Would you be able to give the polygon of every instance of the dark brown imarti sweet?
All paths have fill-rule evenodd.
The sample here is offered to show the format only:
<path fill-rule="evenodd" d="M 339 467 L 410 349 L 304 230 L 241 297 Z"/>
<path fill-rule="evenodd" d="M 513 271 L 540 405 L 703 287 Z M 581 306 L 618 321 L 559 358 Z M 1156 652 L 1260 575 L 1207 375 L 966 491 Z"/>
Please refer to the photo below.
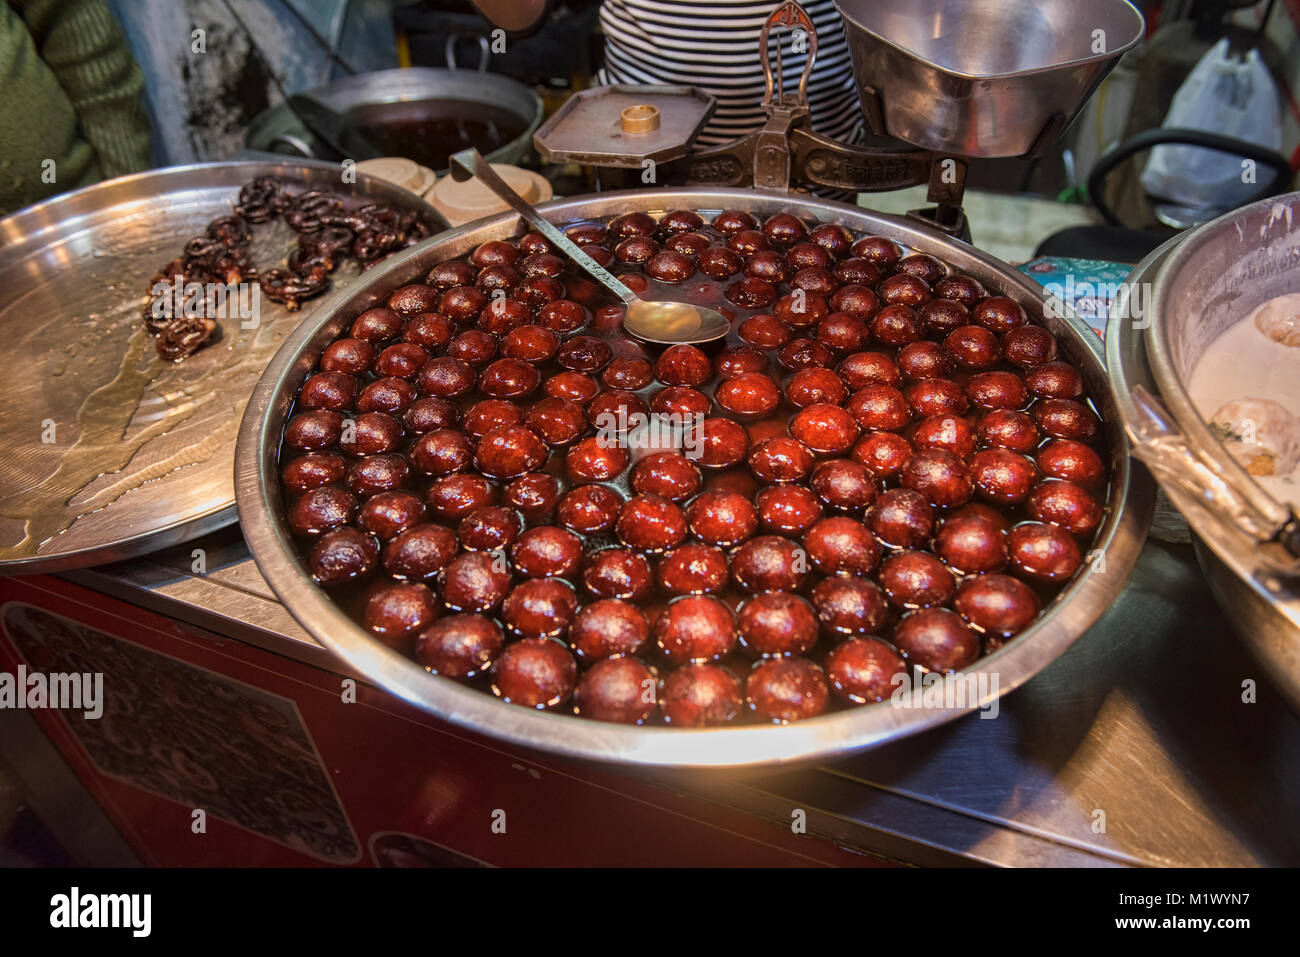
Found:
<path fill-rule="evenodd" d="M 149 282 L 149 293 L 141 313 L 146 328 L 155 336 L 160 357 L 179 362 L 211 342 L 219 329 L 215 318 L 231 307 L 225 297 L 237 295 L 234 286 L 255 281 L 266 298 L 291 310 L 330 289 L 330 275 L 349 258 L 366 268 L 395 251 L 425 239 L 433 233 L 433 225 L 420 213 L 382 204 L 359 205 L 345 195 L 317 190 L 296 190 L 274 177 L 261 177 L 243 186 L 231 214 L 212 220 L 201 235 L 188 241 L 179 256 L 162 266 Z M 251 260 L 255 226 L 281 217 L 298 236 L 297 247 L 288 255 L 286 266 L 260 270 Z M 433 306 L 433 298 L 412 295 L 413 285 L 397 290 L 388 301 L 404 307 L 398 312 L 424 312 Z M 189 292 L 194 286 L 204 290 L 200 297 Z"/>

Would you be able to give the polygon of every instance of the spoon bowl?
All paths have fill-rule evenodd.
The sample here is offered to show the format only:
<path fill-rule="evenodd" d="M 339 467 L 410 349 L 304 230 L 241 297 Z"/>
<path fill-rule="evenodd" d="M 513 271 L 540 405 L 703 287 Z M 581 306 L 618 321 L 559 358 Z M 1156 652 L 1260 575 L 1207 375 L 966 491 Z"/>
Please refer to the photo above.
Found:
<path fill-rule="evenodd" d="M 646 342 L 665 345 L 707 343 L 723 337 L 730 331 L 730 322 L 718 311 L 685 303 L 662 301 L 637 300 L 627 304 L 623 327 L 629 335 Z"/>

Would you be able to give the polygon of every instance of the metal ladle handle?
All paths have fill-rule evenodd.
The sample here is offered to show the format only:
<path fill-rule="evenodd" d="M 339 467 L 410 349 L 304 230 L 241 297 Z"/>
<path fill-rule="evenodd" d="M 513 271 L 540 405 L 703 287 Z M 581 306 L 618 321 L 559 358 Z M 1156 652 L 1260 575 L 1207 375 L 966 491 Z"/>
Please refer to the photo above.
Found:
<path fill-rule="evenodd" d="M 453 154 L 449 159 L 449 168 L 455 181 L 462 182 L 475 177 L 494 194 L 504 201 L 550 242 L 599 283 L 627 304 L 639 301 L 639 297 L 611 273 L 594 260 L 546 219 L 499 176 L 477 149 L 471 148 Z"/>

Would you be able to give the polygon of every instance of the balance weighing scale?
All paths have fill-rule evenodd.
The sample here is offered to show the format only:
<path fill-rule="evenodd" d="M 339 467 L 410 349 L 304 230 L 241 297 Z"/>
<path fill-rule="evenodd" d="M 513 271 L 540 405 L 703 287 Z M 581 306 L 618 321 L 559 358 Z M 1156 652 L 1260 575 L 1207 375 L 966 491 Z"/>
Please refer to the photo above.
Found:
<path fill-rule="evenodd" d="M 713 98 L 694 87 L 616 85 L 577 92 L 535 133 L 534 142 L 544 162 L 596 167 L 603 188 L 644 185 L 643 173 L 655 163 L 654 182 L 664 185 L 842 190 L 877 193 L 928 183 L 927 207 L 907 214 L 948 235 L 970 240 L 970 230 L 961 204 L 971 158 L 1036 158 L 1066 130 L 1121 55 L 1141 42 L 1145 22 L 1128 0 L 1076 3 L 1065 0 L 835 0 L 846 29 L 860 104 L 876 142 L 853 147 L 813 130 L 806 89 L 817 52 L 817 31 L 800 4 L 787 0 L 776 7 L 761 28 L 758 53 L 765 75 L 764 126 L 732 142 L 697 151 L 692 142 L 715 108 Z M 793 57 L 806 54 L 797 84 L 786 90 L 783 41 Z"/>

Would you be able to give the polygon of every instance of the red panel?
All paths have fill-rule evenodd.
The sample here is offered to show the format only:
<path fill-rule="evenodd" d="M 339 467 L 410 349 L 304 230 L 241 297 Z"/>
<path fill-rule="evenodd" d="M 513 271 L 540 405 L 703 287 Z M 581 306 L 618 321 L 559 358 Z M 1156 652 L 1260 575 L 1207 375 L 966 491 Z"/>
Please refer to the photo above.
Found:
<path fill-rule="evenodd" d="M 526 753 L 444 724 L 381 691 L 362 685 L 355 703 L 344 703 L 342 677 L 240 642 L 212 635 L 54 577 L 0 579 L 0 669 L 14 673 L 21 662 L 31 671 L 104 671 L 105 716 L 95 723 L 74 712 L 32 712 L 87 787 L 146 863 L 165 866 L 346 864 L 485 863 L 496 865 L 860 866 L 883 863 L 816 837 L 795 835 L 787 827 L 672 791 L 648 778 Z M 191 832 L 195 808 L 206 812 L 207 833 Z"/>

